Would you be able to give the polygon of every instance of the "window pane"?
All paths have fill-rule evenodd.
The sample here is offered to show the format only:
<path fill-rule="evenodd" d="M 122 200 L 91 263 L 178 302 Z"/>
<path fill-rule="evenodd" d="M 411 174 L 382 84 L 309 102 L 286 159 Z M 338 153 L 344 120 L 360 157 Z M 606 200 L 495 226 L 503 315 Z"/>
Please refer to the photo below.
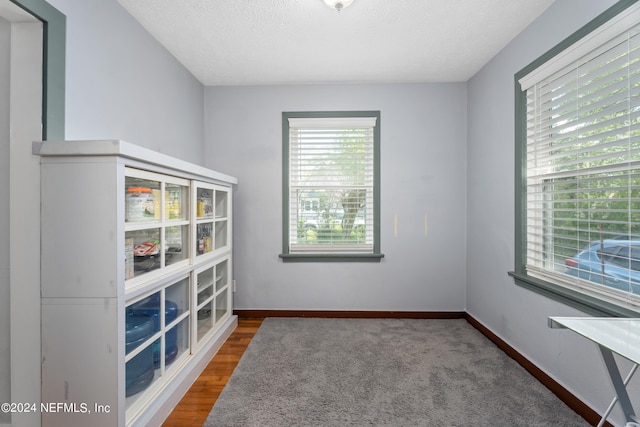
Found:
<path fill-rule="evenodd" d="M 288 130 L 288 148 L 289 180 L 288 207 L 289 252 L 373 252 L 374 240 L 374 193 L 375 172 L 374 151 L 374 133 L 375 117 L 340 118 L 341 120 L 323 117 L 316 120 L 312 118 L 299 119 L 290 118 L 291 124 Z"/>
<path fill-rule="evenodd" d="M 608 41 L 576 62 L 568 65 L 527 90 L 527 145 L 526 149 L 527 193 L 527 271 L 547 279 L 551 278 L 567 284 L 597 287 L 602 291 L 624 300 L 640 295 L 640 276 L 636 277 L 637 258 L 633 254 L 640 249 L 640 109 L 640 46 L 635 40 L 639 26 Z"/>
<path fill-rule="evenodd" d="M 348 189 L 335 191 L 319 189 L 313 190 L 297 190 L 297 243 L 316 245 L 329 244 L 333 245 L 348 244 L 364 244 L 371 241 L 367 239 L 366 230 L 373 228 L 367 222 L 367 208 L 372 202 L 372 198 L 365 189 Z M 373 207 L 369 206 L 370 211 Z"/>

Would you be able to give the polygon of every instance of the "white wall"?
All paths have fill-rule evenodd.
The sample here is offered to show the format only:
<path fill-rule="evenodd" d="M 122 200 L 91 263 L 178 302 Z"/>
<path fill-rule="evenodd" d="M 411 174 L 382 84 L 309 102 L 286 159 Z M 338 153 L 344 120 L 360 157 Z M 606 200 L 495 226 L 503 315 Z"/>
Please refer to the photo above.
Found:
<path fill-rule="evenodd" d="M 468 270 L 467 311 L 557 380 L 594 409 L 603 413 L 614 395 L 598 351 L 594 345 L 566 331 L 547 329 L 547 316 L 568 316 L 584 314 L 517 286 L 507 274 L 514 266 L 514 74 L 605 10 L 615 2 L 611 0 L 557 0 L 548 10 L 468 82 L 468 182 L 467 251 Z M 616 411 L 617 422 L 625 424 Z"/>
<path fill-rule="evenodd" d="M 9 207 L 8 203 L 0 203 L 0 326 L 0 366 L 0 402 L 10 402 L 10 364 L 9 299 Z M 11 34 L 11 24 L 0 16 L 0 184 L 0 200 L 9 200 L 9 106 L 10 71 L 9 65 Z M 0 413 L 0 424 L 10 422 L 9 414 Z"/>
<path fill-rule="evenodd" d="M 210 167 L 235 176 L 239 179 L 234 206 L 234 272 L 237 283 L 235 309 L 465 311 L 465 279 L 466 163 L 466 84 L 447 84 L 230 87 L 207 87 L 205 97 L 206 157 Z M 311 111 L 317 110 L 381 110 L 381 248 L 386 257 L 379 263 L 283 263 L 278 256 L 282 248 L 282 146 L 281 115 L 282 111 Z M 424 215 L 428 215 L 429 235 L 424 234 Z M 398 233 L 394 236 L 394 216 L 398 218 Z"/>
<path fill-rule="evenodd" d="M 66 139 L 121 139 L 195 163 L 201 163 L 203 134 L 203 86 L 115 0 L 50 0 L 48 2 L 67 16 L 66 106 Z"/>

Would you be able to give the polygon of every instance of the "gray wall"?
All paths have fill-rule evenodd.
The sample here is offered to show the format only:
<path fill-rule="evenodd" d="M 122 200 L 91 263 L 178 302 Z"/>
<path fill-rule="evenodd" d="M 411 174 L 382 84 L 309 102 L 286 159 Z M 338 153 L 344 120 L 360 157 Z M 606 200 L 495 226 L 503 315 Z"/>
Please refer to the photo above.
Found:
<path fill-rule="evenodd" d="M 123 139 L 195 163 L 202 163 L 204 129 L 203 122 L 203 86 L 163 47 L 152 37 L 114 0 L 48 0 L 67 17 L 66 72 L 66 139 Z M 9 326 L 9 203 L 0 203 L 0 402 L 10 402 Z M 14 194 L 9 201 L 9 109 L 9 23 L 0 18 L 0 199 L 18 204 L 29 194 Z M 0 413 L 0 424 L 8 422 L 10 418 Z"/>
<path fill-rule="evenodd" d="M 467 311 L 473 316 L 522 353 L 588 404 L 603 413 L 614 395 L 598 351 L 594 345 L 567 331 L 547 329 L 547 316 L 571 316 L 584 314 L 517 286 L 507 274 L 514 266 L 514 74 L 605 10 L 615 2 L 611 0 L 557 0 L 548 10 L 468 82 L 468 155 L 467 277 Z M 616 410 L 618 423 L 624 424 Z"/>
<path fill-rule="evenodd" d="M 207 161 L 205 165 L 240 178 L 235 201 L 235 277 L 238 283 L 235 309 L 291 309 L 461 311 L 466 310 L 593 407 L 602 413 L 613 395 L 595 347 L 566 332 L 546 329 L 546 317 L 552 315 L 579 315 L 576 311 L 516 286 L 506 273 L 513 268 L 513 74 L 609 6 L 614 0 L 559 0 L 467 84 L 352 85 L 342 86 L 214 87 L 203 87 L 139 26 L 115 0 L 49 0 L 67 16 L 67 138 L 74 139 L 120 138 L 193 162 Z M 382 250 L 387 256 L 379 263 L 313 263 L 283 264 L 278 256 L 281 250 L 281 111 L 358 110 L 380 110 L 382 115 Z M 0 243 L 0 305 L 8 286 L 7 245 Z M 0 96 L 0 153 L 6 143 L 6 120 Z M 6 212 L 0 208 L 0 242 L 6 242 L 8 221 Z M 5 54 L 4 27 L 0 22 L 0 63 Z M 0 362 L 6 335 L 5 326 L 0 327 Z M 6 90 L 6 78 L 0 65 L 0 95 Z M 0 364 L 0 401 L 6 379 Z M 429 217 L 429 234 L 424 235 L 424 215 Z M 398 217 L 398 234 L 394 235 L 394 216 Z M 0 186 L 0 197 L 7 197 L 5 185 Z"/>
<path fill-rule="evenodd" d="M 10 343 L 9 320 L 9 203 L 0 203 L 0 402 L 10 402 L 10 354 L 9 347 Z M 0 16 L 0 200 L 9 201 L 9 77 L 10 72 L 9 65 L 11 34 L 11 24 Z M 9 414 L 0 413 L 0 423 L 7 423 L 11 420 Z"/>
<path fill-rule="evenodd" d="M 67 17 L 66 118 L 66 139 L 121 139 L 195 163 L 202 162 L 203 121 L 203 86 L 115 0 L 48 0 Z"/>
<path fill-rule="evenodd" d="M 461 311 L 465 310 L 466 134 L 466 84 L 444 84 L 230 87 L 206 87 L 205 98 L 206 157 L 211 167 L 239 178 L 234 205 L 234 272 L 237 283 L 235 309 L 401 310 L 418 311 Z M 381 110 L 381 247 L 385 256 L 381 263 L 283 263 L 278 256 L 282 247 L 282 151 L 281 112 L 311 110 Z M 428 235 L 424 231 L 424 215 L 428 216 Z M 398 227 L 394 236 L 394 219 L 397 214 Z"/>

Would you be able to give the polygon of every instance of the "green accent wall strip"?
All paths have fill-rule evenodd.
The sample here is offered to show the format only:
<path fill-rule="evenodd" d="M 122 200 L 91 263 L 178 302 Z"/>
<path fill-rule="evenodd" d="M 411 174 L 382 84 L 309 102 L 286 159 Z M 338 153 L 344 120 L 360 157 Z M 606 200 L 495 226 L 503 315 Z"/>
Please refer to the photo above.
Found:
<path fill-rule="evenodd" d="M 374 225 L 374 245 L 373 252 L 381 257 L 383 256 L 381 252 L 381 229 L 380 225 L 381 209 L 381 130 L 381 116 L 379 111 L 374 113 L 376 118 L 376 125 L 374 128 L 374 141 L 377 141 L 374 145 Z"/>
<path fill-rule="evenodd" d="M 63 140 L 65 127 L 65 95 L 66 51 L 66 16 L 60 12 L 44 0 L 9 0 L 13 3 L 38 19 L 43 22 L 43 94 L 42 117 L 42 140 Z"/>
<path fill-rule="evenodd" d="M 289 239 L 288 235 L 289 231 L 289 147 L 289 117 L 291 117 L 290 113 L 282 113 L 282 138 L 283 142 L 282 147 L 282 166 L 283 170 L 282 181 L 282 243 L 282 254 L 288 254 L 289 252 L 288 243 Z"/>
<path fill-rule="evenodd" d="M 513 277 L 517 285 L 584 312 L 590 315 L 600 317 L 638 317 L 637 312 L 605 301 L 574 290 L 523 274 L 518 274 L 510 271 L 509 275 Z"/>
<path fill-rule="evenodd" d="M 640 0 L 620 0 L 615 4 L 579 29 L 552 48 L 521 70 L 516 75 L 516 81 L 523 77 L 566 49 L 567 48 L 595 30 L 599 27 L 627 9 Z"/>
<path fill-rule="evenodd" d="M 340 254 L 324 253 L 302 254 L 291 254 L 283 253 L 278 256 L 283 259 L 284 262 L 356 262 L 354 261 L 363 262 L 379 262 L 384 256 L 384 254 L 378 253 L 367 254 L 348 253 Z"/>
<path fill-rule="evenodd" d="M 519 274 L 524 274 L 524 268 L 526 261 L 526 241 L 525 237 L 526 223 L 526 125 L 526 98 L 525 93 L 521 90 L 518 77 L 515 77 L 515 168 L 514 172 L 515 180 L 515 221 L 515 272 Z"/>

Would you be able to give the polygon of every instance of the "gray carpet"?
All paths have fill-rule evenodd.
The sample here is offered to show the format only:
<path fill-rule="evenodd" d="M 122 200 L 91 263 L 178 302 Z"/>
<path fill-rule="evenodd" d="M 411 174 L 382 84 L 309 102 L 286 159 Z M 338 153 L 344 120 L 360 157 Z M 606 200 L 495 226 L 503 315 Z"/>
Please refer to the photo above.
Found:
<path fill-rule="evenodd" d="M 587 426 L 587 422 L 561 402 L 557 397 L 464 320 L 358 319 L 267 318 L 253 339 L 208 417 L 205 427 L 369 426 Z"/>

